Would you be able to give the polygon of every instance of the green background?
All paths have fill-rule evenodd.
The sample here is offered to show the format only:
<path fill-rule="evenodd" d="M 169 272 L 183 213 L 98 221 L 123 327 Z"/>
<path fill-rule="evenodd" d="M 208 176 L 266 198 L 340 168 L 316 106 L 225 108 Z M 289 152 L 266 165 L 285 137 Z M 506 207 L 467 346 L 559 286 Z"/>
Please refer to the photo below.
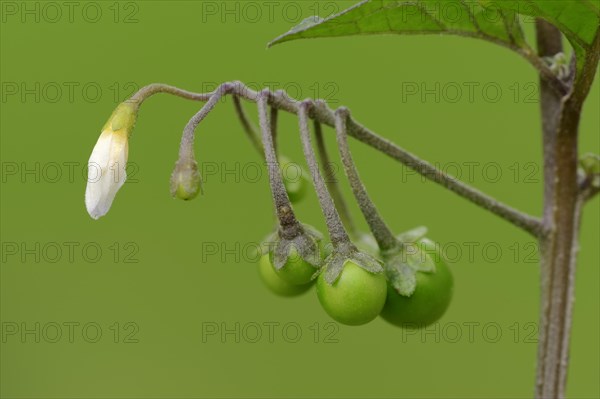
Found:
<path fill-rule="evenodd" d="M 537 95 L 526 101 L 537 74 L 524 60 L 502 48 L 480 41 L 451 37 L 388 36 L 297 41 L 265 50 L 266 43 L 317 10 L 323 16 L 352 2 L 277 2 L 271 19 L 265 2 L 252 2 L 262 10 L 259 17 L 242 2 L 205 2 L 234 14 L 210 15 L 200 1 L 95 2 L 83 19 L 84 2 L 79 2 L 70 21 L 66 12 L 59 18 L 42 2 L 4 2 L 0 37 L 2 94 L 1 129 L 2 188 L 1 195 L 1 317 L 3 325 L 0 392 L 3 398 L 72 398 L 321 397 L 532 397 L 536 354 L 535 334 L 539 296 L 537 256 L 531 257 L 533 239 L 516 228 L 439 187 L 408 174 L 405 168 L 358 143 L 351 143 L 361 173 L 383 216 L 398 233 L 422 224 L 429 227 L 429 236 L 451 250 L 456 293 L 446 316 L 425 335 L 411 335 L 378 319 L 364 327 L 335 326 L 321 308 L 313 291 L 297 299 L 278 299 L 261 286 L 255 264 L 245 251 L 272 229 L 272 207 L 265 171 L 255 180 L 255 166 L 260 162 L 235 119 L 230 99 L 219 105 L 198 130 L 197 160 L 237 174 L 205 175 L 205 195 L 189 203 L 171 199 L 168 184 L 183 127 L 201 105 L 161 94 L 144 103 L 130 145 L 130 159 L 137 171 L 119 193 L 108 215 L 96 222 L 87 215 L 84 204 L 85 166 L 101 129 L 114 107 L 132 91 L 128 84 L 169 83 L 194 91 L 209 90 L 222 81 L 239 80 L 259 86 L 288 89 L 294 97 L 326 97 L 332 106 L 347 105 L 360 122 L 424 158 L 456 171 L 477 187 L 531 214 L 541 214 L 541 153 Z M 572 398 L 600 397 L 599 299 L 599 198 L 586 207 L 582 229 L 568 394 Z M 600 151 L 599 89 L 597 80 L 583 113 L 581 151 Z M 401 99 L 405 82 L 451 90 L 454 83 L 463 88 L 462 99 L 452 103 L 450 90 L 437 102 L 434 97 Z M 300 163 L 301 151 L 295 118 L 281 116 L 281 149 Z M 326 231 L 313 191 L 295 208 L 302 220 Z M 202 334 L 207 327 L 234 329 L 238 325 L 240 337 Z M 481 88 L 490 83 L 503 90 L 498 102 L 487 101 Z M 39 10 L 38 16 L 6 13 L 6 3 Z M 95 329 L 81 330 L 88 322 L 103 329 L 97 343 L 91 343 Z M 33 334 L 21 336 L 22 328 L 34 329 L 39 322 L 40 343 Z M 470 102 L 465 82 L 479 83 Z M 71 341 L 65 322 L 79 323 Z M 97 7 L 103 12 L 99 22 L 88 21 Z M 62 337 L 52 342 L 56 323 L 62 326 Z M 216 255 L 206 254 L 206 244 L 221 248 Z M 91 261 L 98 246 L 103 251 L 97 262 Z M 15 336 L 5 331 L 12 325 L 21 329 Z M 268 324 L 277 323 L 270 343 Z M 256 326 L 261 326 L 262 336 L 255 343 Z M 77 245 L 70 260 L 67 245 Z M 473 179 L 466 175 L 472 161 Z M 361 227 L 366 226 L 352 205 Z M 76 85 L 70 99 L 68 85 Z M 335 145 L 328 128 L 328 144 Z M 73 163 L 73 177 L 65 163 Z M 498 167 L 503 176 L 494 182 Z M 57 99 L 56 84 L 63 90 Z"/>

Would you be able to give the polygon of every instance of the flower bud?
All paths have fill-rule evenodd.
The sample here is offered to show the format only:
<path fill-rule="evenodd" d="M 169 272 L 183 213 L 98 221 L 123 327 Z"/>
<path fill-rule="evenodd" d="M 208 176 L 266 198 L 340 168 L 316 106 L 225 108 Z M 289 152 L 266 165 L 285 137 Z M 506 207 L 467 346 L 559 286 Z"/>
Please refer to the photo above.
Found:
<path fill-rule="evenodd" d="M 590 180 L 592 186 L 596 188 L 600 188 L 600 156 L 597 154 L 587 153 L 582 156 L 580 160 L 580 164 L 585 174 Z"/>
<path fill-rule="evenodd" d="M 184 200 L 191 200 L 197 196 L 202 190 L 202 185 L 201 176 L 198 169 L 198 165 L 196 161 L 192 159 L 187 159 L 185 160 L 179 160 L 176 165 L 171 177 L 171 193 L 174 198 L 178 198 Z"/>
<path fill-rule="evenodd" d="M 124 102 L 117 107 L 105 125 L 88 161 L 88 179 L 85 196 L 86 209 L 92 218 L 97 219 L 107 213 L 110 208 L 118 190 L 122 187 L 126 179 L 126 167 L 128 156 L 128 140 L 135 124 L 139 104 Z"/>

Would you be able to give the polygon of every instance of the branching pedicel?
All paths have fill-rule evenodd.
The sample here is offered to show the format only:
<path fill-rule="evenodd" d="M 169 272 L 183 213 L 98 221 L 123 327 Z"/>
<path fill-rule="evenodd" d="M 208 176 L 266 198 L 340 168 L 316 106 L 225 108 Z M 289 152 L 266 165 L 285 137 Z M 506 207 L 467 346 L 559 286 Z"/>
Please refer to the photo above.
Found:
<path fill-rule="evenodd" d="M 426 178 L 445 187 L 479 206 L 484 208 L 536 236 L 542 235 L 542 225 L 540 219 L 526 214 L 504 204 L 447 174 L 384 138 L 376 134 L 353 120 L 348 120 L 348 134 L 360 141 L 401 162 Z M 213 108 L 216 101 L 213 97 L 229 94 L 254 102 L 258 102 L 259 92 L 252 90 L 240 82 L 224 83 L 216 91 L 208 93 L 194 93 L 164 84 L 153 84 L 140 89 L 128 102 L 137 103 L 139 108 L 140 104 L 151 96 L 158 93 L 166 93 L 197 101 L 209 101 L 213 104 L 208 108 L 206 113 Z M 299 113 L 299 102 L 288 97 L 284 91 L 278 91 L 274 93 L 269 92 L 269 106 L 295 114 Z M 335 123 L 334 111 L 325 106 L 313 107 L 308 116 L 322 124 L 334 127 Z M 186 129 L 180 151 L 193 144 L 188 141 L 193 135 L 190 130 Z M 190 128 L 195 125 L 207 115 L 201 110 L 188 124 L 185 128 Z M 225 88 L 223 93 L 219 92 Z"/>
<path fill-rule="evenodd" d="M 423 273 L 424 291 L 429 286 L 436 287 L 440 299 L 432 309 L 430 300 L 426 305 L 430 308 L 418 310 L 424 317 L 418 327 L 434 322 L 444 312 L 451 298 L 452 278 L 434 244 L 423 238 L 427 229 L 420 228 L 395 236 L 379 214 L 360 178 L 349 149 L 347 137 L 351 136 L 410 167 L 428 179 L 445 187 L 482 208 L 486 209 L 539 238 L 544 237 L 545 231 L 541 220 L 510 207 L 450 176 L 354 121 L 345 107 L 332 111 L 323 100 L 293 100 L 283 91 L 270 92 L 267 88 L 257 93 L 239 82 L 225 82 L 211 93 L 194 93 L 164 84 L 152 84 L 141 89 L 115 111 L 107 123 L 90 159 L 90 168 L 99 163 L 103 172 L 127 161 L 128 137 L 134 125 L 140 105 L 155 93 L 166 93 L 206 103 L 185 125 L 177 161 L 171 179 L 171 194 L 183 200 L 193 199 L 201 190 L 201 178 L 194 154 L 195 130 L 225 95 L 231 94 L 236 113 L 248 138 L 266 160 L 275 213 L 278 223 L 268 255 L 274 274 L 267 279 L 277 282 L 279 293 L 285 284 L 292 288 L 286 292 L 303 293 L 318 275 L 317 291 L 322 305 L 331 316 L 340 322 L 352 325 L 368 323 L 381 312 L 385 319 L 401 326 L 405 319 L 414 323 L 415 308 L 418 294 L 411 303 L 402 299 L 415 295 L 419 273 Z M 294 212 L 288 188 L 281 172 L 282 157 L 277 154 L 277 122 L 279 110 L 296 114 L 305 156 L 334 250 L 324 261 L 321 252 L 321 235 L 312 228 L 299 222 Z M 325 175 L 331 172 L 322 130 L 322 124 L 335 128 L 338 147 L 344 168 L 355 198 L 379 247 L 379 251 L 364 249 L 336 182 L 331 180 L 326 183 L 320 172 L 310 138 L 310 118 L 313 122 L 317 147 Z M 91 216 L 97 218 L 106 214 L 118 190 L 124 182 L 124 176 L 121 180 L 101 179 L 87 182 L 86 205 Z M 260 135 L 242 108 L 241 98 L 257 104 L 260 126 Z M 588 199 L 598 192 L 591 170 L 582 175 L 581 183 Z M 373 258 L 374 252 L 383 261 Z"/>

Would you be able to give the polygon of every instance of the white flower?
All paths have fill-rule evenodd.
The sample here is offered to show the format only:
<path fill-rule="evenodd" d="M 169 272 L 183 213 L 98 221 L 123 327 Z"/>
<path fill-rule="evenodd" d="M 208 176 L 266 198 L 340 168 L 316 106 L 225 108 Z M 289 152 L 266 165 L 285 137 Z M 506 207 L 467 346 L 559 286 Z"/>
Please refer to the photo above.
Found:
<path fill-rule="evenodd" d="M 93 150 L 88 162 L 88 179 L 85 196 L 86 209 L 92 218 L 97 219 L 107 213 L 111 206 L 117 192 L 126 181 L 126 167 L 128 156 L 128 138 L 136 119 L 137 108 L 136 104 L 122 103 L 115 111 L 105 126 Z"/>

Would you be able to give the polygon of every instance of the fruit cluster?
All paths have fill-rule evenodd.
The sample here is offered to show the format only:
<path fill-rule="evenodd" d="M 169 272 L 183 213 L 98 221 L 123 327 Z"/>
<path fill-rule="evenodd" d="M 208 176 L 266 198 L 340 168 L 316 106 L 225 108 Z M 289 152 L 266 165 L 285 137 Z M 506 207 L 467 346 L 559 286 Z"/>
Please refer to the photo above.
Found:
<path fill-rule="evenodd" d="M 334 320 L 347 325 L 361 325 L 372 321 L 379 315 L 385 320 L 394 325 L 405 328 L 420 328 L 436 322 L 445 312 L 452 298 L 453 278 L 438 245 L 429 239 L 421 236 L 424 232 L 412 236 L 414 242 L 399 253 L 381 253 L 373 236 L 369 234 L 361 234 L 353 241 L 356 248 L 363 253 L 373 256 L 383 265 L 383 272 L 371 272 L 351 259 L 344 261 L 342 269 L 333 282 L 327 281 L 326 271 L 333 255 L 331 245 L 324 245 L 320 237 L 311 227 L 303 225 L 316 239 L 320 262 L 306 261 L 293 244 L 289 247 L 289 254 L 283 265 L 276 266 L 272 242 L 265 243 L 264 252 L 258 263 L 259 275 L 269 290 L 278 296 L 291 297 L 302 295 L 316 285 L 317 296 L 323 308 Z M 398 263 L 407 268 L 415 278 L 413 288 L 407 292 L 397 283 L 403 280 L 397 276 Z M 293 194 L 294 202 L 298 201 L 302 196 Z M 421 267 L 426 262 L 430 262 L 430 267 Z M 418 262 L 411 261 L 415 256 L 420 258 Z M 278 233 L 274 233 L 268 240 L 274 239 Z M 410 237 L 410 233 L 398 236 Z"/>
<path fill-rule="evenodd" d="M 379 315 L 385 320 L 397 326 L 411 328 L 420 328 L 435 322 L 444 314 L 452 298 L 453 282 L 452 275 L 438 248 L 434 242 L 426 238 L 421 238 L 417 243 L 418 247 L 435 261 L 435 269 L 429 272 L 421 271 L 416 272 L 416 288 L 410 296 L 402 295 L 387 278 L 387 273 L 371 273 L 350 260 L 343 265 L 343 271 L 332 285 L 325 280 L 324 268 L 317 268 L 303 259 L 294 248 L 284 267 L 278 270 L 273 265 L 271 252 L 266 253 L 260 258 L 258 266 L 261 279 L 270 291 L 279 296 L 288 297 L 298 296 L 308 291 L 312 286 L 316 285 L 317 296 L 323 308 L 332 318 L 341 323 L 349 325 L 361 325 L 370 322 Z M 366 236 L 356 245 L 364 251 L 373 253 L 377 250 Z M 322 251 L 325 255 L 328 251 L 326 246 Z M 324 261 L 327 265 L 327 255 Z"/>

